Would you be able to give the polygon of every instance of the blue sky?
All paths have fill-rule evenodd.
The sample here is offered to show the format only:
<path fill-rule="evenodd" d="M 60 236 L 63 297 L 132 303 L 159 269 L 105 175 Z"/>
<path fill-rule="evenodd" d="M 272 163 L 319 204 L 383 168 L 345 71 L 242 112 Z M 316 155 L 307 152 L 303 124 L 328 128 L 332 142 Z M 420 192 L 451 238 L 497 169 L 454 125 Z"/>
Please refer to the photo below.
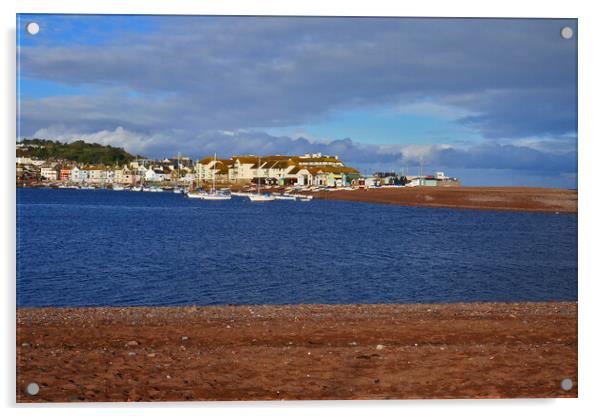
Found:
<path fill-rule="evenodd" d="M 35 137 L 66 141 L 81 139 L 118 146 L 132 152 L 159 158 L 181 152 L 197 158 L 216 152 L 225 157 L 231 154 L 301 153 L 317 151 L 339 155 L 346 163 L 363 171 L 415 169 L 422 160 L 429 170 L 442 170 L 469 185 L 519 185 L 576 188 L 577 118 L 576 106 L 577 40 L 560 38 L 560 28 L 570 25 L 577 34 L 577 20 L 493 19 L 225 17 L 161 16 L 22 15 L 17 17 L 19 73 L 18 77 L 19 111 L 18 138 Z M 32 20 L 41 24 L 38 36 L 26 34 L 25 25 Z"/>

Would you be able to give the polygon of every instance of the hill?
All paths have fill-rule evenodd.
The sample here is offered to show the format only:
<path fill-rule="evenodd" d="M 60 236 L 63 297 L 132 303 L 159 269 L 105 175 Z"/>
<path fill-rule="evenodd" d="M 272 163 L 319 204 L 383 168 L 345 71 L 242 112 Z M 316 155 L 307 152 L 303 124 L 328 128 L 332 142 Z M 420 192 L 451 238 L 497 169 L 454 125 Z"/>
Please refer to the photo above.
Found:
<path fill-rule="evenodd" d="M 57 160 L 62 159 L 84 164 L 108 164 L 129 162 L 136 157 L 123 150 L 125 149 L 93 143 L 88 143 L 80 140 L 70 143 L 63 143 L 56 141 L 37 139 L 25 139 L 20 142 L 22 146 L 17 149 L 17 156 L 24 157 L 29 157 L 39 159 L 53 159 Z"/>

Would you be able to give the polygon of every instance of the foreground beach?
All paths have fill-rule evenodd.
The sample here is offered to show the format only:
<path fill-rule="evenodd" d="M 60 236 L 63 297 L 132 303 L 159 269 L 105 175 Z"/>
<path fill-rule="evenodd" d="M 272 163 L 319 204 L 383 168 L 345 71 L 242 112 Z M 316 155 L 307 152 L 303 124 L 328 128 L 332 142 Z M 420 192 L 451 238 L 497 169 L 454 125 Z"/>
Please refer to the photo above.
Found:
<path fill-rule="evenodd" d="M 26 308 L 17 310 L 17 402 L 91 401 L 373 399 L 538 397 L 577 397 L 577 303 L 475 303 L 470 304 L 402 305 L 323 305 L 151 308 Z M 23 391 L 29 382 L 36 382 L 41 389 L 36 396 L 27 396 Z M 563 378 L 570 378 L 574 384 L 570 391 L 561 390 L 560 383 Z"/>
<path fill-rule="evenodd" d="M 348 191 L 324 192 L 317 193 L 315 197 L 325 199 L 378 203 L 400 205 L 429 207 L 513 211 L 576 213 L 578 194 L 576 190 L 545 188 L 511 187 L 406 187 L 402 188 L 384 188 Z"/>

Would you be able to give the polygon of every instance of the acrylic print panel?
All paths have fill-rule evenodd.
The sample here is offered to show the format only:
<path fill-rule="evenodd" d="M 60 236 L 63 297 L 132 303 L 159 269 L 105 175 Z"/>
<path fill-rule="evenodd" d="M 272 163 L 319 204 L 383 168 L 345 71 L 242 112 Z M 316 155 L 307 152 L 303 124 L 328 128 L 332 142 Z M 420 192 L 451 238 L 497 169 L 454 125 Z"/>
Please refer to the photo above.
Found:
<path fill-rule="evenodd" d="M 123 401 L 494 398 L 577 397 L 577 282 L 576 95 L 577 21 L 573 19 L 502 19 L 53 15 L 17 15 L 18 60 L 17 202 L 17 360 L 16 395 L 18 402 Z"/>

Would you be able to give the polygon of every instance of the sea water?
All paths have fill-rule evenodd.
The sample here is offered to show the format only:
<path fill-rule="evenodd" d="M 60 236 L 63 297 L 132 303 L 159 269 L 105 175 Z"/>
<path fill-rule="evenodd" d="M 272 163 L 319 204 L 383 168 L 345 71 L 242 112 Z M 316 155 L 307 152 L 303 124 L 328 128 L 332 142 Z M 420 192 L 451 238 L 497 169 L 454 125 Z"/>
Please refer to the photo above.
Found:
<path fill-rule="evenodd" d="M 410 207 L 337 201 L 314 200 L 308 203 L 289 201 L 253 203 L 246 198 L 233 197 L 230 201 L 192 200 L 178 194 L 54 189 L 17 189 L 17 307 L 53 306 L 275 304 L 322 303 L 390 303 L 577 300 L 577 216 L 573 214 L 506 212 Z"/>

